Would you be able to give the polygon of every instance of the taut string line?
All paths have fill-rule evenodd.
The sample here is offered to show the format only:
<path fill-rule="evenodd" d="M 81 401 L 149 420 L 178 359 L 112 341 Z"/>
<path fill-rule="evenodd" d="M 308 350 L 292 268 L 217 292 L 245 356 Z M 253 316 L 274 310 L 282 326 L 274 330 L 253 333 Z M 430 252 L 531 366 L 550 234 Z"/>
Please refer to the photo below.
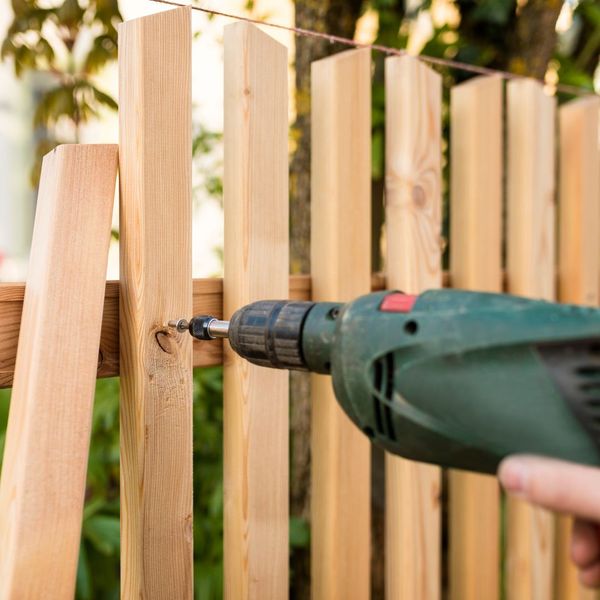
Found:
<path fill-rule="evenodd" d="M 286 31 L 303 36 L 323 39 L 332 43 L 337 43 L 351 47 L 368 49 L 390 55 L 403 56 L 409 54 L 404 50 L 390 47 L 379 44 L 371 44 L 358 42 L 352 39 L 328 33 L 293 27 L 240 15 L 233 14 L 193 5 L 179 3 L 172 0 L 150 0 L 154 2 L 177 7 L 187 7 L 200 12 L 255 24 Z M 497 75 L 507 80 L 527 78 L 525 76 L 506 71 L 494 69 L 453 60 L 440 58 L 427 55 L 419 54 L 416 58 L 430 64 L 449 67 L 455 69 L 482 75 Z M 558 91 L 576 95 L 595 95 L 594 92 L 580 87 L 562 84 L 558 84 L 553 87 Z M 543 80 L 535 78 L 529 78 L 544 84 Z"/>

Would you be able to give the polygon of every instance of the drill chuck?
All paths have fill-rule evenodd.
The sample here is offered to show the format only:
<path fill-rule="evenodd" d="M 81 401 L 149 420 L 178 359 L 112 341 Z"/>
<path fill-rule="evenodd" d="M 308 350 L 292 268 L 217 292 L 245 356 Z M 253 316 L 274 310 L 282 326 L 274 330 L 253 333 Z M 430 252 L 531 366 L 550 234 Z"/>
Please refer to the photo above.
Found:
<path fill-rule="evenodd" d="M 266 367 L 297 370 L 307 370 L 302 349 L 302 330 L 306 317 L 315 304 L 311 302 L 279 301 L 256 301 L 236 311 L 230 321 L 220 321 L 211 316 L 196 316 L 189 321 L 189 333 L 198 340 L 209 340 L 217 338 L 228 338 L 231 346 L 235 352 L 252 363 Z"/>
<path fill-rule="evenodd" d="M 229 329 L 229 341 L 234 351 L 256 365 L 284 369 L 303 370 L 307 368 L 302 349 L 302 330 L 304 322 L 314 303 L 295 301 L 258 301 L 239 309 L 232 317 Z"/>

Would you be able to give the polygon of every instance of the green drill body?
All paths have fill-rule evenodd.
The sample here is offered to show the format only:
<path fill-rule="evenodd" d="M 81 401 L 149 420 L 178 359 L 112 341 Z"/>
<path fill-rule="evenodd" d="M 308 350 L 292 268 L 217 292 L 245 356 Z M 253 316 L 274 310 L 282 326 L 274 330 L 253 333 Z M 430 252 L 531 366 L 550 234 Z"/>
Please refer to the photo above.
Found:
<path fill-rule="evenodd" d="M 388 292 L 374 293 L 345 304 L 274 301 L 257 302 L 239 310 L 230 321 L 228 337 L 235 352 L 259 365 L 331 374 L 337 400 L 349 417 L 374 443 L 394 454 L 447 467 L 493 473 L 502 457 L 515 453 L 534 453 L 592 465 L 600 465 L 600 313 L 599 309 L 556 304 L 504 295 L 436 289 L 415 297 Z M 191 334 L 206 340 L 199 333 L 200 317 L 190 323 Z"/>

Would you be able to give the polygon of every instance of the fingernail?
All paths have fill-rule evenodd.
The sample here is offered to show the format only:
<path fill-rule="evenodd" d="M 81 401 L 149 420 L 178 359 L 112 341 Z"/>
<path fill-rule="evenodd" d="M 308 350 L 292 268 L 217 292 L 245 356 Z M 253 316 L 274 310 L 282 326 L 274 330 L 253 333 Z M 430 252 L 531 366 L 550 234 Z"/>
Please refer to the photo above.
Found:
<path fill-rule="evenodd" d="M 514 459 L 506 459 L 501 465 L 498 474 L 499 480 L 506 491 L 512 495 L 519 497 L 523 497 L 526 491 L 527 475 L 527 467 L 523 461 Z"/>

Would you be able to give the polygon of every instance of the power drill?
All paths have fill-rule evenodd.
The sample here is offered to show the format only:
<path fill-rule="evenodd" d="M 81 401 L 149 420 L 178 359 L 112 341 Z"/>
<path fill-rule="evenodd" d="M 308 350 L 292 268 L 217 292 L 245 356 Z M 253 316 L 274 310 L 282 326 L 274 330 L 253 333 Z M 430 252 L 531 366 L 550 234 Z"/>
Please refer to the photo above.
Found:
<path fill-rule="evenodd" d="M 534 453 L 590 465 L 600 465 L 600 309 L 558 304 L 506 295 L 450 290 L 432 290 L 416 296 L 395 292 L 372 293 L 347 303 L 260 300 L 238 310 L 228 323 L 205 315 L 169 323 L 203 341 L 226 337 L 235 352 L 255 365 L 331 375 L 336 398 L 347 415 L 374 443 L 394 454 L 447 467 L 493 474 L 503 456 L 515 453 Z"/>

